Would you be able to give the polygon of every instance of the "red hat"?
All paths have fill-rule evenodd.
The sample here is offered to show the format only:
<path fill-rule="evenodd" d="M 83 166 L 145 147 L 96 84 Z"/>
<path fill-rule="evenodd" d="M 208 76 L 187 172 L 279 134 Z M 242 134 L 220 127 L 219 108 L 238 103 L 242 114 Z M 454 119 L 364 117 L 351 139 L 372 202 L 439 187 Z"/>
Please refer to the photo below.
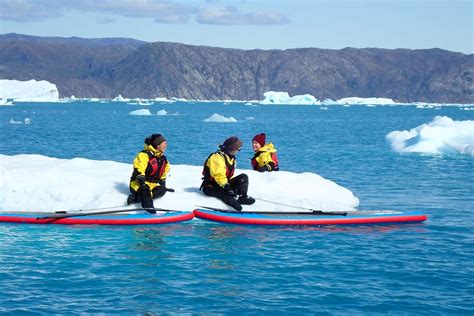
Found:
<path fill-rule="evenodd" d="M 262 147 L 264 146 L 266 141 L 266 137 L 265 133 L 263 133 L 255 135 L 253 139 L 251 140 L 254 141 L 255 141 L 259 143 Z"/>

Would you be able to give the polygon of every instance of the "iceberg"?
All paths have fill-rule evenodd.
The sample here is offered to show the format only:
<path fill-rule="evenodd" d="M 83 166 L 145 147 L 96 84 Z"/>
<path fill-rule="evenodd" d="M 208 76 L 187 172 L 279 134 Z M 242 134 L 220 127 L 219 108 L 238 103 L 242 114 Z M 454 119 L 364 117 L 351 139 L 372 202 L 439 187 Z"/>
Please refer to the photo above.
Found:
<path fill-rule="evenodd" d="M 152 115 L 149 109 L 139 109 L 141 110 L 136 110 L 129 113 L 131 115 L 143 116 L 147 116 Z"/>
<path fill-rule="evenodd" d="M 129 193 L 129 183 L 131 164 L 108 161 L 99 161 L 80 158 L 68 159 L 60 159 L 37 155 L 16 155 L 10 156 L 0 154 L 0 211 L 32 211 L 49 212 L 61 210 L 71 210 L 116 207 L 123 207 Z M 260 199 L 254 205 L 244 206 L 245 210 L 297 211 L 296 207 L 310 207 L 316 209 L 350 211 L 358 206 L 359 201 L 351 191 L 314 173 L 295 173 L 284 171 L 268 173 L 261 173 L 251 170 L 236 169 L 236 174 L 244 172 L 249 176 L 249 194 Z M 218 199 L 206 196 L 200 191 L 202 166 L 180 165 L 171 165 L 170 176 L 167 180 L 167 186 L 176 190 L 174 193 L 168 193 L 154 204 L 163 208 L 190 211 L 200 205 L 222 208 L 229 208 Z M 9 181 L 13 173 L 17 179 L 28 179 L 28 185 L 21 181 Z M 294 208 L 263 201 L 267 200 L 294 206 Z"/>
<path fill-rule="evenodd" d="M 161 111 L 160 109 L 157 113 L 157 115 L 162 116 L 163 116 L 167 115 L 167 111 L 163 109 Z"/>
<path fill-rule="evenodd" d="M 264 93 L 265 99 L 259 103 L 264 105 L 273 104 L 281 104 L 304 105 L 318 105 L 322 103 L 315 98 L 315 97 L 309 94 L 300 95 L 296 95 L 292 97 L 289 96 L 288 92 L 281 92 L 269 91 Z"/>
<path fill-rule="evenodd" d="M 346 105 L 344 104 L 351 105 L 391 105 L 396 104 L 392 99 L 388 98 L 381 98 L 373 97 L 369 98 L 351 97 L 346 97 L 348 98 L 343 98 L 336 101 L 337 104 L 342 105 Z"/>
<path fill-rule="evenodd" d="M 0 106 L 9 106 L 13 105 L 13 103 L 12 99 L 4 99 L 0 98 Z"/>
<path fill-rule="evenodd" d="M 9 124 L 22 124 L 22 122 L 20 121 L 15 120 L 11 118 L 9 121 Z"/>
<path fill-rule="evenodd" d="M 455 121 L 448 117 L 444 116 L 436 116 L 431 123 L 423 124 L 410 130 L 397 131 L 393 131 L 387 134 L 386 138 L 390 143 L 392 149 L 398 152 L 412 152 L 437 154 L 450 153 L 456 153 L 474 156 L 474 121 L 469 120 L 463 121 Z"/>
<path fill-rule="evenodd" d="M 59 102 L 59 92 L 55 84 L 49 82 L 44 80 L 38 81 L 34 80 L 24 81 L 0 79 L 0 99 L 11 99 L 15 102 Z"/>
<path fill-rule="evenodd" d="M 308 94 L 291 96 L 286 92 L 281 92 L 269 91 L 264 93 L 264 100 L 259 102 L 262 104 L 279 104 L 302 105 L 321 105 L 325 106 L 340 105 L 365 105 L 369 106 L 382 105 L 393 105 L 397 104 L 392 99 L 386 98 L 381 98 L 373 97 L 369 98 L 351 97 L 343 98 L 336 101 L 330 99 L 326 99 L 322 102 L 312 95 Z"/>
<path fill-rule="evenodd" d="M 226 123 L 230 123 L 237 122 L 237 120 L 235 118 L 231 117 L 226 117 L 216 113 L 214 113 L 208 118 L 203 120 L 206 122 L 213 122 Z"/>
<path fill-rule="evenodd" d="M 111 100 L 114 102 L 130 102 L 131 100 L 127 98 L 121 97 L 123 96 L 119 94 L 119 95 Z"/>
<path fill-rule="evenodd" d="M 153 101 L 157 102 L 161 102 L 170 103 L 175 102 L 164 97 L 157 97 L 153 99 L 155 100 Z"/>

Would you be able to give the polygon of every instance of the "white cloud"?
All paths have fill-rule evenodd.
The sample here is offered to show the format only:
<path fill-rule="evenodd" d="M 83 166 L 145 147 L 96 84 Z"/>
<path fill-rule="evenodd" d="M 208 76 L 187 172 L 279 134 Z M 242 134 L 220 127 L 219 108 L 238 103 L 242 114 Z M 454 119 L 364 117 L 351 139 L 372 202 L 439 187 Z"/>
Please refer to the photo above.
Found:
<path fill-rule="evenodd" d="M 201 9 L 196 18 L 199 23 L 204 24 L 236 25 L 258 25 L 281 24 L 285 24 L 289 22 L 288 18 L 280 14 L 276 13 L 268 12 L 246 13 L 239 12 L 239 10 L 234 6 L 227 6 L 223 8 L 209 8 Z"/>
<path fill-rule="evenodd" d="M 36 1 L 28 0 L 0 0 L 0 19 L 21 22 L 28 22 L 32 21 L 58 17 L 62 16 L 64 10 L 67 4 L 57 0 L 45 1 L 40 0 Z"/>
<path fill-rule="evenodd" d="M 184 1 L 182 3 L 157 0 L 72 0 L 68 1 L 56 0 L 0 0 L 0 19 L 22 22 L 30 22 L 36 20 L 43 20 L 62 16 L 68 11 L 90 12 L 94 13 L 107 14 L 107 17 L 103 17 L 96 20 L 100 24 L 114 23 L 112 16 L 120 16 L 136 18 L 151 18 L 157 23 L 172 23 L 181 24 L 186 23 L 194 17 L 198 23 L 220 25 L 244 25 L 249 24 L 253 25 L 284 24 L 290 21 L 281 14 L 269 12 L 255 12 L 245 13 L 241 12 L 234 6 L 228 6 L 221 8 L 213 8 L 205 6 L 201 8 Z"/>

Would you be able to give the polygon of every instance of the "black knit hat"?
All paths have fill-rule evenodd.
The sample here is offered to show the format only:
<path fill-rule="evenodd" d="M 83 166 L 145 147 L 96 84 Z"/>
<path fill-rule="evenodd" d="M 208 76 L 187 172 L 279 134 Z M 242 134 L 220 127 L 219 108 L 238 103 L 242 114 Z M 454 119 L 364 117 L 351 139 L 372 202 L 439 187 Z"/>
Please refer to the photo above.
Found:
<path fill-rule="evenodd" d="M 156 148 L 163 142 L 167 140 L 160 134 L 153 134 L 145 139 L 145 144 L 150 145 L 151 145 L 155 148 Z"/>
<path fill-rule="evenodd" d="M 225 152 L 228 153 L 235 150 L 240 150 L 240 149 L 242 146 L 242 141 L 235 136 L 232 136 L 225 140 L 223 144 L 219 146 L 220 149 Z"/>

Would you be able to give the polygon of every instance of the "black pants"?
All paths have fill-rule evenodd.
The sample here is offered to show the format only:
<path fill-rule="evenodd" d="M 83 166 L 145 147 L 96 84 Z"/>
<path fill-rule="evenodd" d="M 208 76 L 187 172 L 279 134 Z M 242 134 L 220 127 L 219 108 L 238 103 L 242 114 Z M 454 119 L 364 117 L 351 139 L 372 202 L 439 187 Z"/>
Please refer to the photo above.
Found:
<path fill-rule="evenodd" d="M 248 180 L 248 176 L 245 174 L 241 174 L 229 180 L 229 184 L 235 194 L 243 196 L 247 196 L 248 186 L 249 181 Z M 229 197 L 228 193 L 221 187 L 215 183 L 203 183 L 202 190 L 205 195 L 215 197 L 225 202 Z"/>
<path fill-rule="evenodd" d="M 164 186 L 159 186 L 155 187 L 151 192 L 149 188 L 146 184 L 144 186 L 137 191 L 136 191 L 131 188 L 130 187 L 130 192 L 134 195 L 136 202 L 140 202 L 142 207 L 145 208 L 154 208 L 153 199 L 156 199 L 161 197 L 165 195 L 166 191 L 166 187 Z"/>

